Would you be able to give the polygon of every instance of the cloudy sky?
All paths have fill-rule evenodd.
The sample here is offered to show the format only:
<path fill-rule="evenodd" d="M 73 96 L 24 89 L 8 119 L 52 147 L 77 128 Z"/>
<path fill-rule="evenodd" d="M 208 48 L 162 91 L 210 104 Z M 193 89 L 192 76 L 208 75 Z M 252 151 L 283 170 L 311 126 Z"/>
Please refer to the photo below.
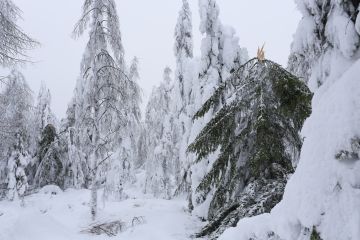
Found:
<path fill-rule="evenodd" d="M 36 63 L 26 67 L 23 71 L 31 87 L 36 95 L 41 82 L 45 83 L 51 90 L 53 100 L 52 104 L 54 111 L 60 119 L 64 116 L 69 100 L 71 99 L 76 80 L 79 75 L 79 67 L 87 36 L 77 40 L 70 38 L 73 27 L 80 16 L 83 0 L 12 0 L 23 10 L 23 20 L 19 22 L 23 29 L 42 44 L 40 48 L 29 53 Z M 135 56 L 139 57 L 141 79 L 140 84 L 143 90 L 145 104 L 149 93 L 154 85 L 158 84 L 162 79 L 162 73 L 165 66 L 174 67 L 173 46 L 173 34 L 178 12 L 181 4 L 181 0 L 115 0 L 118 8 L 126 56 L 129 61 Z M 221 11 L 220 16 L 222 23 L 234 27 L 240 39 L 240 45 L 247 48 L 251 56 L 255 55 L 257 47 L 266 42 L 266 57 L 286 66 L 292 38 L 300 17 L 293 0 L 217 0 Z M 193 12 L 195 43 L 195 54 L 199 54 L 199 45 L 201 37 L 198 30 L 199 21 L 197 0 L 189 0 Z"/>

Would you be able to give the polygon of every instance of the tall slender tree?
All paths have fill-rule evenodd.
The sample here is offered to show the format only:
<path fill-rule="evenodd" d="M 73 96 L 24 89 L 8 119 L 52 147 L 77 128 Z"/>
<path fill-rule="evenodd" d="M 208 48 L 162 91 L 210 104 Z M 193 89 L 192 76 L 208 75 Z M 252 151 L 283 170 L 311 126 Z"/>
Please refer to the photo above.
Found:
<path fill-rule="evenodd" d="M 32 134 L 31 127 L 33 100 L 31 91 L 24 77 L 20 72 L 13 70 L 11 74 L 9 75 L 7 83 L 0 96 L 0 143 L 0 183 L 4 184 L 8 183 L 8 189 L 14 189 L 16 182 L 12 181 L 13 178 L 10 177 L 10 172 L 16 175 L 16 170 L 19 166 L 19 174 L 23 175 L 23 172 L 29 160 L 28 155 L 30 155 L 29 150 L 32 143 Z M 24 178 L 24 184 L 27 185 L 27 179 Z"/>
<path fill-rule="evenodd" d="M 246 61 L 248 57 L 246 49 L 242 49 L 239 44 L 239 39 L 236 37 L 234 29 L 221 23 L 219 16 L 220 10 L 216 0 L 199 0 L 200 26 L 200 31 L 203 36 L 201 47 L 201 54 L 200 65 L 198 71 L 198 83 L 195 84 L 194 93 L 195 104 L 193 106 L 194 111 L 192 115 L 211 97 L 214 92 L 231 74 L 235 69 Z M 196 201 L 197 197 L 196 187 L 214 161 L 214 157 L 209 156 L 206 161 L 202 161 L 192 165 L 186 176 L 187 178 L 191 174 L 192 190 L 193 194 L 192 199 Z M 191 125 L 191 131 L 188 143 L 189 144 L 195 140 L 195 138 L 221 107 L 223 101 L 219 101 L 214 107 L 200 118 L 194 120 Z M 194 207 L 202 211 L 197 213 L 203 217 L 207 217 L 207 212 L 199 209 L 207 209 L 207 207 L 201 207 L 197 201 Z M 222 92 L 222 99 L 225 99 L 226 95 L 231 93 L 230 88 L 228 92 Z M 190 154 L 191 162 L 195 162 L 196 157 Z M 215 151 L 214 155 L 218 154 Z"/>
<path fill-rule="evenodd" d="M 53 126 L 50 128 L 56 128 L 57 124 L 56 118 L 51 109 L 51 95 L 49 90 L 44 83 L 42 83 L 39 91 L 37 99 L 37 103 L 33 111 L 32 124 L 32 129 L 33 142 L 31 151 L 36 155 L 31 163 L 27 166 L 26 172 L 28 176 L 29 184 L 31 185 L 35 176 L 38 167 L 44 154 L 43 150 L 48 147 L 49 141 L 45 141 L 47 146 L 44 146 L 43 138 L 45 137 L 43 135 L 45 128 L 49 125 Z"/>
<path fill-rule="evenodd" d="M 164 71 L 164 80 L 159 87 L 153 89 L 149 102 L 146 109 L 146 118 L 145 120 L 147 132 L 147 146 L 146 178 L 145 191 L 159 197 L 169 199 L 172 195 L 173 185 L 171 179 L 174 174 L 174 158 L 177 152 L 174 148 L 175 143 L 174 132 L 174 124 L 173 113 L 171 109 L 171 97 L 174 85 L 171 76 L 172 70 L 167 67 Z"/>
<path fill-rule="evenodd" d="M 177 153 L 176 182 L 177 187 L 176 194 L 189 193 L 190 189 L 189 178 L 187 177 L 191 161 L 187 155 L 186 150 L 191 129 L 194 105 L 196 88 L 196 83 L 197 79 L 194 73 L 192 65 L 194 65 L 193 54 L 192 13 L 189 4 L 187 0 L 183 0 L 181 9 L 179 13 L 174 35 L 175 41 L 174 51 L 176 60 L 175 80 L 174 87 L 174 96 L 172 100 L 173 104 L 174 112 L 176 119 L 176 127 L 178 139 L 176 141 L 176 148 L 179 152 Z"/>
<path fill-rule="evenodd" d="M 193 58 L 193 44 L 192 21 L 192 15 L 189 4 L 187 0 L 183 0 L 182 7 L 180 11 L 175 29 L 175 44 L 174 49 L 176 61 L 175 82 L 176 80 L 175 88 L 178 100 L 180 100 L 179 111 L 184 111 L 186 106 L 189 102 L 191 97 L 191 80 L 188 75 L 189 60 Z"/>
<path fill-rule="evenodd" d="M 129 141 L 134 140 L 131 136 L 132 128 L 136 123 L 138 112 L 129 112 L 134 108 L 138 107 L 139 89 L 137 83 L 130 79 L 126 68 L 119 24 L 119 20 L 116 9 L 115 0 L 85 0 L 82 15 L 74 30 L 74 36 L 81 36 L 89 27 L 89 39 L 81 65 L 81 74 L 77 86 L 75 100 L 75 129 L 84 162 L 87 166 L 85 173 L 92 192 L 91 203 L 91 215 L 94 220 L 97 214 L 97 191 L 102 179 L 109 183 L 110 178 L 121 179 L 121 177 L 106 174 L 112 166 L 128 168 L 123 161 L 131 161 L 128 155 L 129 149 Z M 115 174 L 120 174 L 129 169 L 123 169 Z M 121 191 L 118 186 L 113 186 L 116 190 Z"/>
<path fill-rule="evenodd" d="M 62 121 L 60 127 L 59 136 L 62 140 L 63 147 L 65 152 L 63 160 L 64 172 L 64 188 L 81 188 L 85 187 L 85 176 L 82 159 L 84 158 L 79 147 L 79 138 L 76 136 L 77 132 L 75 128 L 76 119 L 76 102 L 74 97 L 69 104 L 67 109 L 66 116 Z"/>

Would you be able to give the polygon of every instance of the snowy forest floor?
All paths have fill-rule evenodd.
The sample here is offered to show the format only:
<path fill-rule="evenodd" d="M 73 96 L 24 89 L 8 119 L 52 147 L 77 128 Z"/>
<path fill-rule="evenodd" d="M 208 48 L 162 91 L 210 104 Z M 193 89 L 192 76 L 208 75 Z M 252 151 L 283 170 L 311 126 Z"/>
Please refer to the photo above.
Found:
<path fill-rule="evenodd" d="M 56 191 L 55 187 L 49 186 L 44 188 L 38 193 L 29 196 L 25 198 L 25 206 L 21 207 L 19 201 L 10 202 L 6 201 L 0 202 L 0 240 L 105 240 L 110 239 L 119 240 L 123 239 L 130 240 L 182 240 L 191 239 L 191 235 L 200 229 L 202 224 L 185 210 L 186 202 L 180 199 L 167 201 L 167 200 L 154 199 L 140 193 L 135 189 L 128 189 L 129 199 L 119 202 L 107 202 L 104 204 L 99 196 L 99 215 L 96 223 L 103 223 L 115 221 L 122 221 L 125 225 L 124 230 L 116 236 L 112 237 L 105 235 L 94 235 L 82 232 L 94 224 L 91 220 L 89 208 L 90 191 L 86 190 L 77 190 L 69 189 L 64 192 L 60 191 Z"/>

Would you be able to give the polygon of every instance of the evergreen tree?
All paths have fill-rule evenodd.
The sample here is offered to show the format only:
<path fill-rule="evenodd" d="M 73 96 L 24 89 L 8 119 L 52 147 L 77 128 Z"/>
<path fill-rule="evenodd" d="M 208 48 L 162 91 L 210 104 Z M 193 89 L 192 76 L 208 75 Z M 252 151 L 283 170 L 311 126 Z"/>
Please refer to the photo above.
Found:
<path fill-rule="evenodd" d="M 31 149 L 32 141 L 31 129 L 32 109 L 33 102 L 32 93 L 26 82 L 24 76 L 19 72 L 14 69 L 10 75 L 9 75 L 7 83 L 0 95 L 0 149 L 0 184 L 3 184 L 7 182 L 7 172 L 6 174 L 7 163 L 13 149 L 19 141 L 18 137 L 21 136 L 22 145 L 22 149 L 27 152 Z"/>
<path fill-rule="evenodd" d="M 240 48 L 237 37 L 235 37 L 235 32 L 233 28 L 222 25 L 219 18 L 220 10 L 215 0 L 199 0 L 199 6 L 201 22 L 200 23 L 200 32 L 206 36 L 202 39 L 201 56 L 201 68 L 200 72 L 201 88 L 202 94 L 203 92 L 204 102 L 210 96 L 220 83 L 224 82 L 236 64 L 244 63 L 248 59 L 246 50 Z"/>
<path fill-rule="evenodd" d="M 195 93 L 199 91 L 196 89 L 198 86 L 194 67 L 197 63 L 193 58 L 193 44 L 192 21 L 192 13 L 189 4 L 187 0 L 183 0 L 181 9 L 179 13 L 174 35 L 175 39 L 174 54 L 175 52 L 176 64 L 174 90 L 173 98 L 172 98 L 176 128 L 174 128 L 177 132 L 173 134 L 178 138 L 175 141 L 176 143 L 174 147 L 177 151 L 175 161 L 175 178 L 176 186 L 175 195 L 187 194 L 190 202 L 191 196 L 191 189 L 190 185 L 191 178 L 187 177 L 191 174 L 188 173 L 191 163 L 191 156 L 186 155 L 186 151 L 191 131 L 192 119 L 194 112 Z"/>
<path fill-rule="evenodd" d="M 22 31 L 16 23 L 19 18 L 21 18 L 21 10 L 10 0 L 2 0 L 0 4 L 0 66 L 7 67 L 20 63 L 25 63 L 28 59 L 26 51 L 35 47 L 39 44 L 38 43 Z M 31 93 L 27 86 L 23 85 L 24 88 L 18 88 L 17 82 L 14 82 L 14 78 L 18 78 L 23 79 L 23 76 L 18 72 L 14 70 L 9 76 L 4 77 L 0 77 L 0 82 L 6 85 L 5 90 L 0 95 L 0 109 L 2 113 L 0 117 L 0 137 L 1 141 L 0 148 L 0 186 L 6 182 L 7 175 L 6 171 L 7 165 L 6 154 L 10 148 L 12 148 L 15 141 L 15 132 L 20 129 L 14 129 L 19 126 L 20 119 L 13 119 L 17 122 L 12 122 L 10 118 L 14 117 L 13 112 L 18 114 L 21 110 L 20 104 L 18 104 L 19 109 L 12 109 L 10 113 L 11 105 L 23 97 L 23 101 L 31 100 Z M 19 97 L 15 96 L 11 99 L 9 99 L 11 95 L 6 94 L 19 94 Z M 14 90 L 9 87 L 14 87 L 14 83 L 16 86 Z M 27 142 L 26 136 L 25 141 Z"/>
<path fill-rule="evenodd" d="M 192 117 L 198 109 L 208 100 L 218 86 L 223 83 L 238 66 L 244 63 L 248 58 L 247 51 L 239 47 L 239 40 L 236 36 L 233 28 L 223 25 L 219 18 L 219 14 L 220 10 L 215 0 L 199 0 L 200 22 L 200 31 L 203 35 L 201 46 L 201 56 L 200 65 L 198 71 L 198 83 L 194 84 L 193 92 L 194 92 L 194 104 L 191 108 L 196 109 L 191 113 Z M 214 157 L 209 156 L 207 161 L 199 162 L 188 167 L 187 173 L 183 178 L 191 176 L 192 190 L 195 194 L 191 197 L 194 201 L 198 197 L 194 188 L 204 176 L 207 170 L 213 163 Z M 197 119 L 191 123 L 191 128 L 189 136 L 188 144 L 194 141 L 201 129 L 205 126 L 221 107 L 222 101 L 219 101 L 218 106 L 216 106 L 206 113 L 203 118 Z M 202 207 L 198 204 L 195 206 L 196 214 L 202 217 L 206 216 L 208 212 L 201 212 L 207 206 Z M 190 154 L 188 156 L 190 160 L 189 163 L 193 163 L 196 157 Z M 222 92 L 224 99 L 228 93 Z"/>
<path fill-rule="evenodd" d="M 303 239 L 359 239 L 359 231 L 353 231 L 351 226 L 354 219 L 358 218 L 359 214 L 353 211 L 356 204 L 352 205 L 348 199 L 358 199 L 357 181 L 353 182 L 354 177 L 357 173 L 358 153 L 358 107 L 355 103 L 359 101 L 357 76 L 359 72 L 359 42 L 360 38 L 355 25 L 359 17 L 358 13 L 359 1 L 301 0 L 297 4 L 303 16 L 298 28 L 292 47 L 292 51 L 289 61 L 289 69 L 304 80 L 314 93 L 312 114 L 306 122 L 302 131 L 305 140 L 301 152 L 301 156 L 295 172 L 288 183 L 282 200 L 267 217 L 267 222 L 272 222 L 271 226 L 266 224 L 262 225 L 262 230 L 258 231 L 256 220 L 244 230 L 242 221 L 238 224 L 240 231 L 236 231 L 236 235 L 250 235 L 258 239 L 266 232 L 270 232 L 282 239 L 291 239 L 297 236 Z M 279 230 L 286 225 L 287 231 Z M 263 219 L 262 215 L 256 219 Z M 347 216 L 342 218 L 333 216 Z"/>
<path fill-rule="evenodd" d="M 64 188 L 81 188 L 85 187 L 85 177 L 83 164 L 82 160 L 83 156 L 79 147 L 79 139 L 76 135 L 77 131 L 75 130 L 76 114 L 75 110 L 76 108 L 76 104 L 73 98 L 71 102 L 68 106 L 65 119 L 62 120 L 61 125 L 59 136 L 60 141 L 59 142 L 62 146 L 64 153 L 63 161 L 64 173 Z"/>
<path fill-rule="evenodd" d="M 28 180 L 30 185 L 32 185 L 36 172 L 43 157 L 43 151 L 44 147 L 41 143 L 43 136 L 43 132 L 48 125 L 50 125 L 55 128 L 57 125 L 57 121 L 55 116 L 52 112 L 51 107 L 51 96 L 50 92 L 47 88 L 44 83 L 42 83 L 38 96 L 37 100 L 37 104 L 34 110 L 32 133 L 34 142 L 32 148 L 33 148 L 32 152 L 35 152 L 36 156 L 34 158 L 27 167 L 26 172 L 28 176 Z"/>
<path fill-rule="evenodd" d="M 359 3 L 355 1 L 310 0 L 312 1 L 297 1 L 297 5 L 303 16 L 300 22 L 293 42 L 289 59 L 289 70 L 304 80 L 313 91 L 317 90 L 322 84 L 335 75 L 339 76 L 342 72 L 337 70 L 337 61 L 330 60 L 341 58 L 345 62 L 354 56 L 360 43 L 360 39 L 355 27 L 355 23 L 358 18 L 358 11 Z"/>
<path fill-rule="evenodd" d="M 8 81 L 1 95 L 0 102 L 1 100 L 1 112 L 2 112 L 0 121 L 2 125 L 1 127 L 2 137 L 8 138 L 10 139 L 6 141 L 13 147 L 16 141 L 15 133 L 18 132 L 26 133 L 25 144 L 26 149 L 30 146 L 30 138 L 29 140 L 30 135 L 29 124 L 31 117 L 31 112 L 33 104 L 33 100 L 32 93 L 26 81 L 24 76 L 17 70 L 13 70 L 8 78 Z"/>
<path fill-rule="evenodd" d="M 21 199 L 22 203 L 25 194 L 28 187 L 27 177 L 25 173 L 25 169 L 29 161 L 30 157 L 26 150 L 24 148 L 23 141 L 24 141 L 23 137 L 21 133 L 16 133 L 15 138 L 16 136 L 16 142 L 8 160 L 7 166 L 8 176 L 8 199 L 12 201 L 13 200 Z"/>
<path fill-rule="evenodd" d="M 121 191 L 122 180 L 124 174 L 129 175 L 128 171 L 131 167 L 131 149 L 134 139 L 132 135 L 134 125 L 137 125 L 138 112 L 139 92 L 139 88 L 136 82 L 129 78 L 125 64 L 123 47 L 121 41 L 121 36 L 115 2 L 111 0 L 106 1 L 100 0 L 84 1 L 82 16 L 75 28 L 74 32 L 76 36 L 82 35 L 89 26 L 90 33 L 88 42 L 81 66 L 81 77 L 78 81 L 75 98 L 75 130 L 78 137 L 77 142 L 82 155 L 82 160 L 86 165 L 84 173 L 87 177 L 86 184 L 92 188 L 91 213 L 95 220 L 97 209 L 97 190 L 104 179 L 107 183 L 106 191 L 110 194 Z M 110 174 L 106 174 L 111 169 L 118 169 Z"/>
<path fill-rule="evenodd" d="M 64 173 L 63 162 L 65 157 L 62 151 L 63 144 L 57 135 L 56 129 L 53 125 L 49 124 L 43 129 L 41 140 L 39 144 L 38 153 L 39 165 L 37 168 L 36 174 L 34 178 L 34 183 L 36 187 L 42 187 L 48 185 L 56 185 L 64 189 L 64 179 L 63 181 Z"/>
<path fill-rule="evenodd" d="M 142 123 L 141 126 L 138 139 L 137 150 L 137 156 L 136 161 L 135 168 L 140 169 L 144 169 L 145 167 L 146 162 L 148 154 L 147 152 L 148 148 L 147 143 L 148 142 L 147 137 L 147 131 L 145 123 Z"/>
<path fill-rule="evenodd" d="M 224 234 L 223 239 L 231 239 L 231 235 L 246 240 L 250 237 L 256 239 L 324 239 L 328 240 L 347 239 L 360 239 L 360 231 L 354 231 L 354 219 L 359 219 L 359 212 L 355 211 L 359 197 L 359 179 L 357 178 L 359 170 L 359 106 L 359 83 L 358 78 L 360 66 L 359 57 L 359 41 L 360 37 L 355 23 L 359 21 L 359 0 L 348 1 L 316 0 L 300 0 L 296 2 L 303 16 L 299 24 L 292 48 L 292 53 L 289 60 L 289 69 L 297 75 L 301 76 L 315 94 L 312 103 L 312 114 L 306 121 L 302 130 L 304 140 L 298 166 L 288 182 L 281 202 L 268 214 L 238 222 L 237 229 L 233 229 L 232 234 Z"/>
<path fill-rule="evenodd" d="M 187 0 L 183 0 L 183 4 L 178 16 L 178 20 L 175 29 L 175 45 L 174 47 L 175 51 L 176 65 L 174 91 L 174 97 L 171 99 L 174 103 L 176 122 L 178 132 L 175 134 L 180 138 L 176 140 L 177 144 L 176 149 L 178 149 L 178 159 L 176 174 L 177 194 L 189 191 L 187 179 L 189 178 L 183 177 L 186 175 L 189 168 L 189 158 L 186 153 L 186 149 L 188 145 L 188 140 L 190 133 L 192 123 L 191 119 L 194 112 L 193 107 L 195 99 L 196 79 L 192 65 L 194 65 L 193 54 L 192 14 Z"/>
<path fill-rule="evenodd" d="M 104 198 L 112 198 L 116 200 L 121 200 L 127 197 L 123 192 L 123 189 L 126 184 L 133 182 L 134 178 L 132 174 L 136 165 L 136 159 L 138 155 L 137 150 L 137 145 L 140 134 L 141 126 L 140 124 L 141 114 L 139 105 L 141 101 L 140 90 L 137 84 L 139 79 L 138 64 L 138 60 L 136 57 L 133 59 L 127 74 L 129 83 L 123 86 L 122 86 L 127 95 L 127 97 L 122 104 L 123 112 L 124 114 L 121 119 L 125 128 L 119 132 L 120 141 L 119 145 L 115 146 L 117 150 L 118 160 L 114 161 L 109 164 L 110 168 L 106 177 L 106 185 L 104 193 Z"/>
<path fill-rule="evenodd" d="M 35 108 L 34 121 L 36 125 L 35 130 L 38 134 L 40 138 L 41 134 L 45 128 L 47 126 L 50 124 L 54 126 L 58 125 L 57 124 L 57 121 L 51 109 L 51 95 L 50 91 L 46 86 L 44 83 L 42 83 L 39 92 L 37 99 L 37 105 Z"/>
<path fill-rule="evenodd" d="M 151 95 L 146 111 L 146 116 L 147 142 L 148 148 L 146 152 L 148 153 L 146 167 L 146 182 L 145 191 L 153 194 L 158 197 L 168 199 L 172 197 L 173 187 L 173 182 L 175 171 L 175 164 L 177 157 L 177 150 L 174 148 L 177 137 L 173 135 L 176 133 L 173 114 L 171 110 L 171 101 L 174 85 L 170 75 L 172 70 L 169 68 L 164 69 L 164 80 L 159 87 L 154 89 Z"/>
<path fill-rule="evenodd" d="M 176 61 L 176 66 L 175 77 L 176 81 L 175 88 L 177 101 L 180 101 L 178 108 L 178 111 L 183 112 L 189 103 L 191 96 L 191 80 L 188 75 L 189 62 L 193 57 L 193 45 L 192 22 L 192 14 L 187 0 L 183 0 L 182 8 L 179 13 L 178 20 L 175 29 L 175 44 L 174 48 Z"/>
<path fill-rule="evenodd" d="M 253 59 L 236 69 L 228 80 L 222 84 L 196 114 L 195 119 L 203 117 L 207 112 L 216 107 L 223 101 L 223 105 L 215 115 L 204 128 L 195 140 L 189 147 L 189 151 L 197 153 L 197 161 L 203 161 L 210 154 L 220 149 L 220 153 L 209 171 L 202 180 L 197 188 L 198 195 L 197 204 L 205 201 L 210 193 L 212 198 L 208 215 L 210 222 L 198 236 L 202 236 L 214 233 L 211 237 L 215 237 L 227 227 L 235 225 L 239 219 L 267 212 L 281 200 L 288 174 L 293 172 L 292 161 L 298 157 L 302 144 L 299 134 L 305 119 L 310 115 L 312 95 L 306 85 L 275 63 L 268 60 L 261 61 L 257 59 Z M 222 99 L 224 95 L 228 96 L 226 100 Z"/>

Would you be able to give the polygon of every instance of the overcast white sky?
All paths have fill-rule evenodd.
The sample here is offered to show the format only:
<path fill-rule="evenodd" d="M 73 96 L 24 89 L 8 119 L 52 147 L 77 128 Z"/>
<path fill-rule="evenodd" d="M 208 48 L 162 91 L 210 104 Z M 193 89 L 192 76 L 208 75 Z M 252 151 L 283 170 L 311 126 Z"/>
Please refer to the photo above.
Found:
<path fill-rule="evenodd" d="M 83 0 L 13 0 L 22 9 L 24 20 L 19 23 L 23 29 L 42 44 L 40 48 L 29 53 L 36 64 L 27 66 L 23 71 L 31 87 L 36 95 L 42 80 L 50 88 L 53 100 L 52 105 L 54 111 L 59 118 L 64 117 L 69 100 L 71 99 L 76 80 L 79 75 L 79 67 L 87 36 L 77 40 L 70 38 L 73 27 L 80 16 Z M 162 79 L 162 73 L 165 66 L 174 66 L 173 47 L 173 34 L 178 12 L 181 4 L 181 0 L 116 0 L 126 54 L 128 61 L 134 56 L 139 57 L 141 78 L 140 83 L 144 93 L 144 102 L 146 102 L 149 93 L 154 85 L 158 84 Z M 293 0 L 217 0 L 220 7 L 220 17 L 222 22 L 235 28 L 240 39 L 240 46 L 248 48 L 251 57 L 255 55 L 257 47 L 266 42 L 266 57 L 286 66 L 293 34 L 299 21 L 300 17 Z M 195 52 L 198 56 L 201 36 L 199 35 L 198 24 L 199 20 L 197 0 L 189 0 L 193 11 L 195 43 Z"/>

